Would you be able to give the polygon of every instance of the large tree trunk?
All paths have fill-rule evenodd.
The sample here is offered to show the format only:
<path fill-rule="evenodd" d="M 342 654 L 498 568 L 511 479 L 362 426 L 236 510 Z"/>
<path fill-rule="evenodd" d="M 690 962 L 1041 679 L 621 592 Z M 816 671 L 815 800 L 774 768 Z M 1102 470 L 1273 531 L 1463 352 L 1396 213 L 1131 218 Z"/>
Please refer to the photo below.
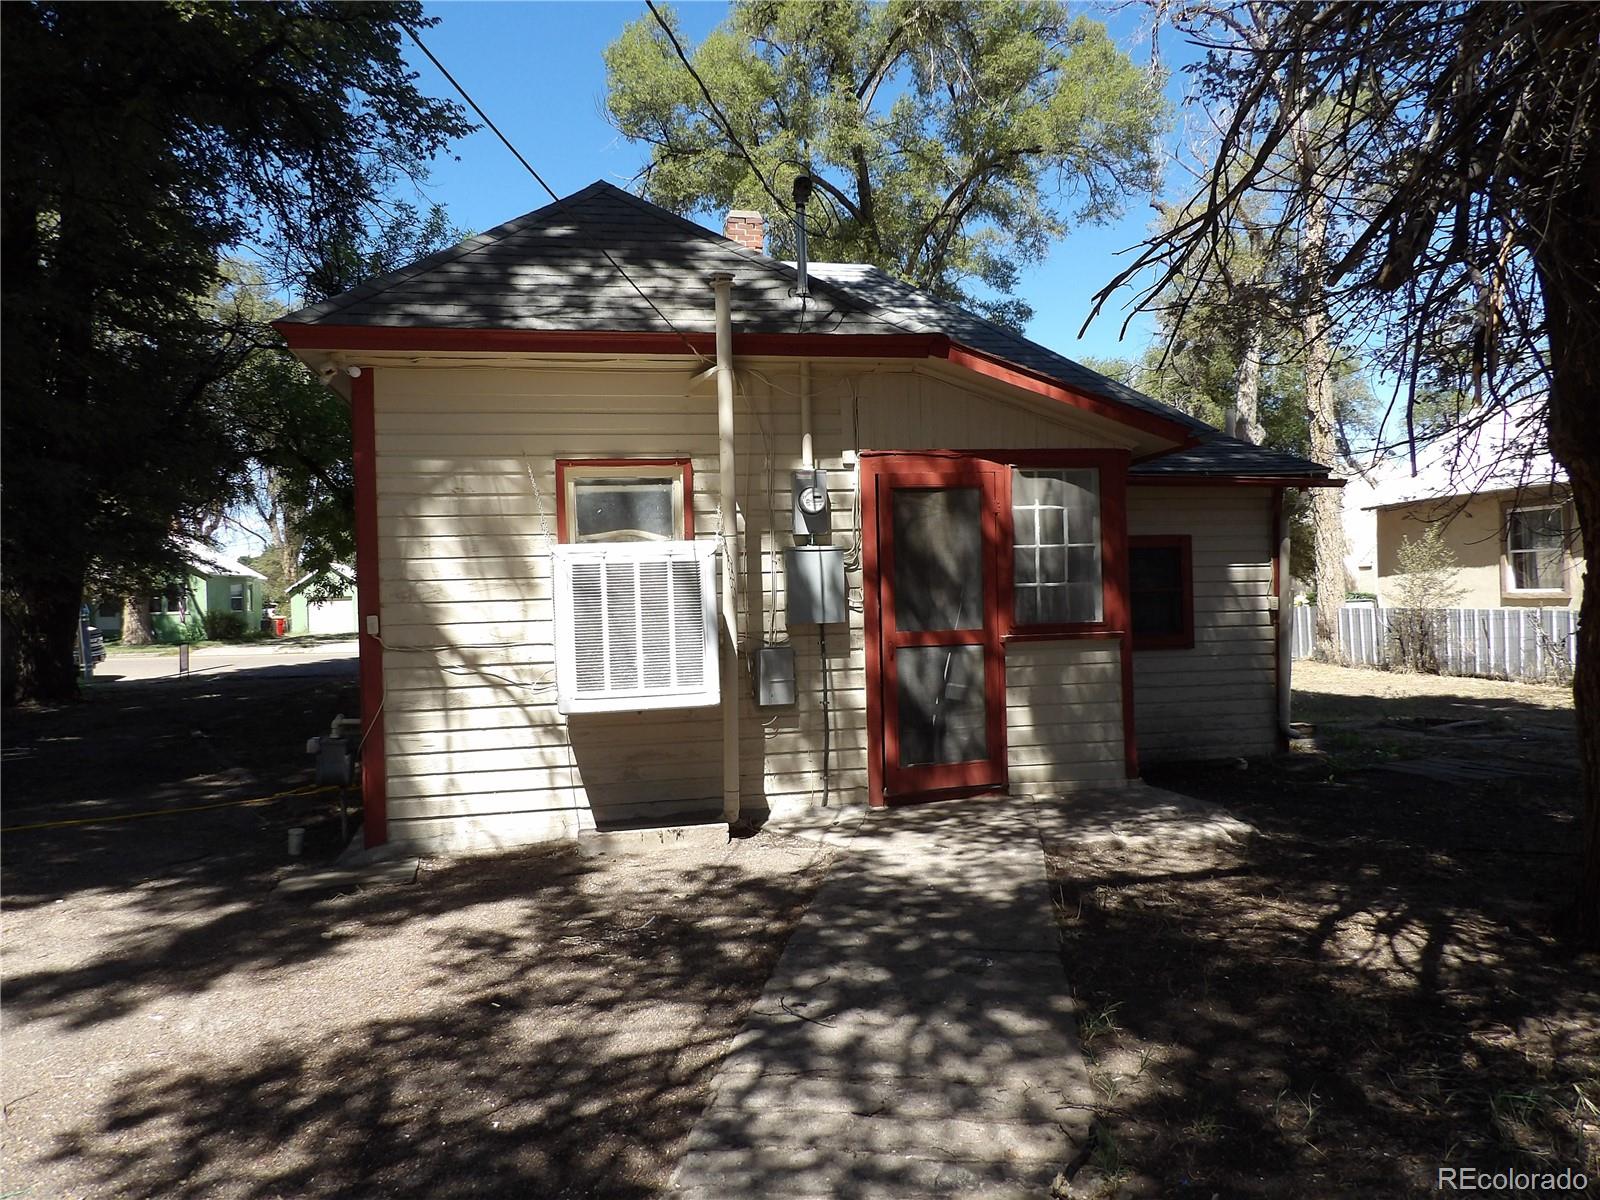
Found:
<path fill-rule="evenodd" d="M 1256 445 L 1263 444 L 1266 432 L 1260 422 L 1260 404 L 1259 400 L 1264 336 L 1264 320 L 1258 312 L 1254 320 L 1242 354 L 1237 378 L 1236 399 L 1239 423 L 1238 436 Z"/>
<path fill-rule="evenodd" d="M 1600 309 L 1593 292 L 1594 274 L 1600 261 L 1600 154 L 1590 150 L 1582 183 L 1560 199 L 1554 219 L 1547 223 L 1545 237 L 1535 250 L 1548 322 L 1551 375 L 1549 406 L 1551 451 L 1570 479 L 1588 574 L 1580 610 L 1574 691 L 1579 757 L 1584 789 L 1581 876 L 1573 924 L 1575 933 L 1588 944 L 1600 943 L 1600 581 L 1594 566 L 1600 562 L 1600 402 Z"/>
<path fill-rule="evenodd" d="M 131 596 L 123 598 L 120 643 L 125 646 L 144 646 L 152 644 L 155 639 L 149 616 L 149 597 Z"/>
<path fill-rule="evenodd" d="M 72 656 L 81 610 L 81 587 L 59 577 L 48 580 L 10 580 L 5 607 L 8 658 L 5 685 L 6 701 L 34 700 L 46 703 L 63 703 L 78 698 L 78 672 Z"/>
<path fill-rule="evenodd" d="M 1305 368 L 1311 459 L 1332 468 L 1339 463 L 1335 411 L 1331 325 L 1325 286 L 1327 271 L 1327 188 L 1304 146 L 1308 139 L 1297 136 L 1305 201 L 1303 239 Z M 1312 489 L 1311 504 L 1314 537 L 1316 602 L 1313 653 L 1319 661 L 1339 661 L 1338 617 L 1347 592 L 1342 500 L 1337 488 Z"/>

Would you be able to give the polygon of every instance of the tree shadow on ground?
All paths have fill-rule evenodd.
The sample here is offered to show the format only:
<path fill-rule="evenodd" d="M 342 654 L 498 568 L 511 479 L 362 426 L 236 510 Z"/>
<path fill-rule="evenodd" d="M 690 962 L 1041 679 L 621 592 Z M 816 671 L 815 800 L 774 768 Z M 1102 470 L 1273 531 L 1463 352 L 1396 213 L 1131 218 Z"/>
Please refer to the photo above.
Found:
<path fill-rule="evenodd" d="M 1574 778 L 1565 770 L 1464 784 L 1396 774 L 1339 755 L 1146 771 L 1151 783 L 1220 803 L 1259 831 L 1243 845 L 1151 845 L 1090 853 L 1067 842 L 1051 846 L 1068 966 L 1085 1009 L 1084 1028 L 1102 1109 L 1107 1174 L 1147 1175 L 1169 1195 L 1298 1197 L 1433 1194 L 1439 1167 L 1600 1170 L 1600 959 L 1566 948 L 1553 933 L 1553 915 L 1576 887 L 1577 802 Z M 1356 721 L 1378 722 L 1395 711 L 1385 700 L 1363 707 L 1341 696 Z M 1451 696 L 1445 703 L 1506 713 L 1507 703 Z M 1426 739 L 1390 751 L 1400 757 L 1438 753 Z M 1437 699 L 1411 705 L 1411 715 L 1436 715 Z M 1552 754 L 1542 734 L 1530 755 Z"/>
<path fill-rule="evenodd" d="M 185 998 L 257 976 L 266 1023 L 260 1037 L 223 1045 L 200 1042 L 190 1063 L 127 1071 L 73 1127 L 57 1133 L 45 1167 L 92 1194 L 171 1198 L 382 1195 L 409 1197 L 641 1196 L 657 1191 L 702 1107 L 711 1074 L 815 885 L 808 849 L 789 872 L 754 873 L 726 861 L 634 869 L 626 861 L 596 862 L 566 848 L 464 860 L 429 872 L 416 887 L 380 889 L 313 905 L 274 901 L 232 909 L 182 932 L 128 935 L 97 963 L 13 980 L 5 1002 L 12 1019 L 59 1022 L 70 1029 L 160 1004 L 177 1015 Z M 360 963 L 420 938 L 405 997 L 372 996 Z M 329 1008 L 325 1023 L 310 1022 L 291 993 L 310 987 Z M 274 1037 L 273 1013 L 293 1015 L 300 1028 Z"/>

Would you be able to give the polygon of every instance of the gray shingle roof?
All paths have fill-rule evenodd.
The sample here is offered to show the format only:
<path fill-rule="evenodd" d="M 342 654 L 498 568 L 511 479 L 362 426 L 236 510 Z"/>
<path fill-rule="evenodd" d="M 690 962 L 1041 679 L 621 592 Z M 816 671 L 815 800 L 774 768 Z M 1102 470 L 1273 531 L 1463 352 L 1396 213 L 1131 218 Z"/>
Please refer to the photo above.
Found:
<path fill-rule="evenodd" d="M 711 332 L 715 324 L 706 277 L 719 270 L 737 274 L 739 303 L 733 309 L 735 330 L 753 332 L 899 333 L 899 328 L 832 289 L 818 289 L 807 308 L 803 328 L 799 303 L 790 294 L 795 284 L 794 270 L 599 180 L 579 192 L 353 290 L 288 315 L 286 323 L 527 330 L 669 332 L 663 316 L 681 332 Z M 637 285 L 637 289 L 606 259 L 607 252 Z"/>
<path fill-rule="evenodd" d="M 1196 446 L 1174 450 L 1159 457 L 1135 464 L 1130 470 L 1130 475 L 1148 477 L 1199 475 L 1282 477 L 1320 476 L 1329 474 L 1329 468 L 1288 452 L 1257 446 L 1215 431 Z"/>
<path fill-rule="evenodd" d="M 706 278 L 717 271 L 738 276 L 734 329 L 750 333 L 937 334 L 1118 405 L 1165 418 L 1206 440 L 1200 446 L 1139 464 L 1136 474 L 1325 475 L 1326 469 L 1303 459 L 1231 439 L 1198 420 L 980 317 L 930 296 L 866 264 L 813 264 L 810 301 L 803 307 L 793 297 L 795 269 L 598 180 L 581 191 L 338 296 L 288 315 L 280 323 L 593 332 L 711 332 L 714 322 Z"/>

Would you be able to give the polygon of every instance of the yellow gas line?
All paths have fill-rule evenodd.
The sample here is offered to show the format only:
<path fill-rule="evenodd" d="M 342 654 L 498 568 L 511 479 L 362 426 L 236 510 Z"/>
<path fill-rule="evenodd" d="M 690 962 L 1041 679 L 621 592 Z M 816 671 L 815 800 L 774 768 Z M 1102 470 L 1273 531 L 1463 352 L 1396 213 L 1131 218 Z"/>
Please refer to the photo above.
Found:
<path fill-rule="evenodd" d="M 235 806 L 265 804 L 282 798 L 311 795 L 336 790 L 335 784 L 303 787 L 277 793 L 268 796 L 226 801 L 202 805 L 141 811 L 141 812 L 0 827 L 0 834 L 91 824 L 117 822 L 145 818 L 189 813 Z"/>

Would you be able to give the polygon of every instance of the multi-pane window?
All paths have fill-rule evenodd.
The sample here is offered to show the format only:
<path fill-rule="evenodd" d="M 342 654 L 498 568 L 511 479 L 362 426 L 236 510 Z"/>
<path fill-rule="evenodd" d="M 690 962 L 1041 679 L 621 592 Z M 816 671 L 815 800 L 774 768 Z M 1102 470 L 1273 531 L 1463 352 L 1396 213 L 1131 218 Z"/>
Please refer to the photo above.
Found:
<path fill-rule="evenodd" d="M 1012 496 L 1014 623 L 1019 627 L 1093 623 L 1103 620 L 1100 541 L 1099 473 L 1097 469 L 1019 468 L 1012 468 Z"/>
<path fill-rule="evenodd" d="M 689 468 L 687 462 L 658 463 L 598 464 L 576 462 L 558 464 L 563 514 L 562 542 L 575 543 L 688 540 L 685 517 L 689 494 L 686 484 Z"/>
<path fill-rule="evenodd" d="M 1509 573 L 1509 589 L 1513 591 L 1565 591 L 1565 532 L 1562 507 L 1552 505 L 1509 509 L 1507 513 L 1506 547 Z"/>
<path fill-rule="evenodd" d="M 234 612 L 242 612 L 246 610 L 244 583 L 231 583 L 230 588 L 230 610 Z"/>

